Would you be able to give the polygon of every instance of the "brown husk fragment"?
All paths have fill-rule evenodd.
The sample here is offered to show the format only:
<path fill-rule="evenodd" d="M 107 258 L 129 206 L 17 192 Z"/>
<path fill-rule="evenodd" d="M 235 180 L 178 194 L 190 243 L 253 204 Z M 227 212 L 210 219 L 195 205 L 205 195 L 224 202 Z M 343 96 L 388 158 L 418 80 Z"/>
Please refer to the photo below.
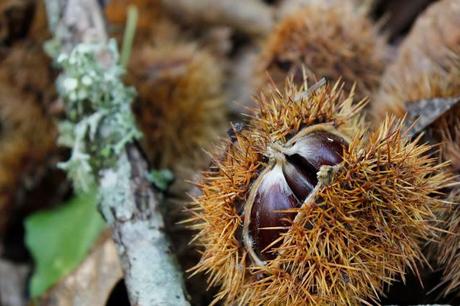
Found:
<path fill-rule="evenodd" d="M 101 306 L 107 305 L 109 299 L 111 294 L 118 282 L 123 282 L 123 273 L 117 250 L 115 244 L 110 236 L 109 230 L 103 232 L 83 262 L 75 269 L 67 275 L 35 301 L 34 306 L 78 306 L 82 305 Z"/>

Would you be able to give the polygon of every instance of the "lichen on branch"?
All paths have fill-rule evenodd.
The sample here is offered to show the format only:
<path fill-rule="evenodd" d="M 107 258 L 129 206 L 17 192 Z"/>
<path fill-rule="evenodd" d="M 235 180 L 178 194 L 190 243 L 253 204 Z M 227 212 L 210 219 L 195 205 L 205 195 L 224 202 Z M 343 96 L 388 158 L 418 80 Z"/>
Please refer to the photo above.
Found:
<path fill-rule="evenodd" d="M 141 134 L 137 128 L 131 110 L 131 102 L 135 94 L 135 90 L 124 85 L 121 80 L 124 70 L 119 63 L 119 55 L 115 41 L 111 40 L 108 44 L 101 44 L 83 43 L 79 44 L 68 53 L 61 53 L 54 59 L 63 72 L 56 83 L 68 117 L 59 124 L 60 135 L 59 140 L 60 144 L 72 148 L 71 158 L 64 162 L 59 166 L 67 171 L 77 190 L 85 191 L 95 184 L 99 171 L 113 166 L 125 145 L 136 139 L 140 138 Z"/>

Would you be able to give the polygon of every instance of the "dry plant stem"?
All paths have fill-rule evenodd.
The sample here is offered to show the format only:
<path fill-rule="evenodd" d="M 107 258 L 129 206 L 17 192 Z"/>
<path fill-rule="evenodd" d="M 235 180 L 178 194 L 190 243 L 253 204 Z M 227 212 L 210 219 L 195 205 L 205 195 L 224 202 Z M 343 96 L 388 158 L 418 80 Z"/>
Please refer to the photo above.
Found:
<path fill-rule="evenodd" d="M 260 0 L 246 0 L 242 1 L 226 0 L 162 0 L 163 5 L 174 14 L 181 16 L 185 16 L 187 20 L 217 25 L 224 25 L 232 27 L 238 31 L 252 35 L 261 35 L 266 34 L 270 31 L 273 24 L 273 16 L 271 8 Z"/>
<path fill-rule="evenodd" d="M 159 200 L 151 188 L 145 176 L 147 165 L 137 147 L 133 145 L 128 145 L 119 157 L 115 166 L 102 172 L 99 179 L 102 196 L 100 210 L 112 229 L 112 237 L 116 244 L 124 272 L 126 284 L 131 304 L 136 306 L 163 305 L 188 305 L 181 272 L 178 269 L 170 250 L 170 245 L 163 231 L 164 222 L 159 210 Z M 63 51 L 69 51 L 79 43 L 90 42 L 98 42 L 103 43 L 107 41 L 103 20 L 100 9 L 96 0 L 46 0 L 51 29 L 62 46 Z M 101 54 L 97 58 L 104 65 L 108 59 Z"/>

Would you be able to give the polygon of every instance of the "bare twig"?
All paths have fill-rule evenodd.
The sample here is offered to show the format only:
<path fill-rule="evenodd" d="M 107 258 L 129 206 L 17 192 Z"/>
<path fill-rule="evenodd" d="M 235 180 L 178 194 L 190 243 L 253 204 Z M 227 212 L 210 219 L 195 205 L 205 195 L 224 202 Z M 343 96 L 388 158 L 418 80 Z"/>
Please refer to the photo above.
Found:
<path fill-rule="evenodd" d="M 116 244 L 123 268 L 131 305 L 188 305 L 181 272 L 178 269 L 170 249 L 170 245 L 163 231 L 164 221 L 159 209 L 159 200 L 151 188 L 146 178 L 147 166 L 136 146 L 129 143 L 118 157 L 113 167 L 102 169 L 99 174 L 98 181 L 100 186 L 101 198 L 100 210 L 105 219 L 111 226 L 113 239 Z M 73 50 L 78 44 L 92 42 L 105 44 L 107 40 L 104 24 L 100 8 L 96 0 L 46 0 L 50 25 L 61 48 L 65 52 Z M 94 55 L 101 67 L 109 67 L 113 65 L 113 58 L 103 53 Z"/>
<path fill-rule="evenodd" d="M 188 0 L 162 0 L 162 5 L 174 14 L 191 21 L 219 25 L 224 25 L 232 27 L 238 31 L 252 35 L 262 35 L 269 32 L 273 24 L 273 14 L 272 9 L 261 1 L 255 0 Z"/>

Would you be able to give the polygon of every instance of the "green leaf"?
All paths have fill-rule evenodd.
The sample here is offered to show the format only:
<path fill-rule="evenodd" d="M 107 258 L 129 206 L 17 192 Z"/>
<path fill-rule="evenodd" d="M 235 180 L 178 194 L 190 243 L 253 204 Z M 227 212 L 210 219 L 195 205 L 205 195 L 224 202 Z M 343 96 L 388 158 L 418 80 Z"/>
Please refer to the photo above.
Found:
<path fill-rule="evenodd" d="M 79 265 L 79 264 L 85 257 L 102 230 L 104 229 L 105 224 L 97 210 L 97 193 L 93 192 L 76 196 L 62 206 L 56 209 L 37 213 L 30 216 L 25 220 L 26 238 L 26 244 L 32 255 L 35 262 L 35 270 L 30 283 L 30 293 L 33 298 L 41 295 L 49 288 Z"/>

